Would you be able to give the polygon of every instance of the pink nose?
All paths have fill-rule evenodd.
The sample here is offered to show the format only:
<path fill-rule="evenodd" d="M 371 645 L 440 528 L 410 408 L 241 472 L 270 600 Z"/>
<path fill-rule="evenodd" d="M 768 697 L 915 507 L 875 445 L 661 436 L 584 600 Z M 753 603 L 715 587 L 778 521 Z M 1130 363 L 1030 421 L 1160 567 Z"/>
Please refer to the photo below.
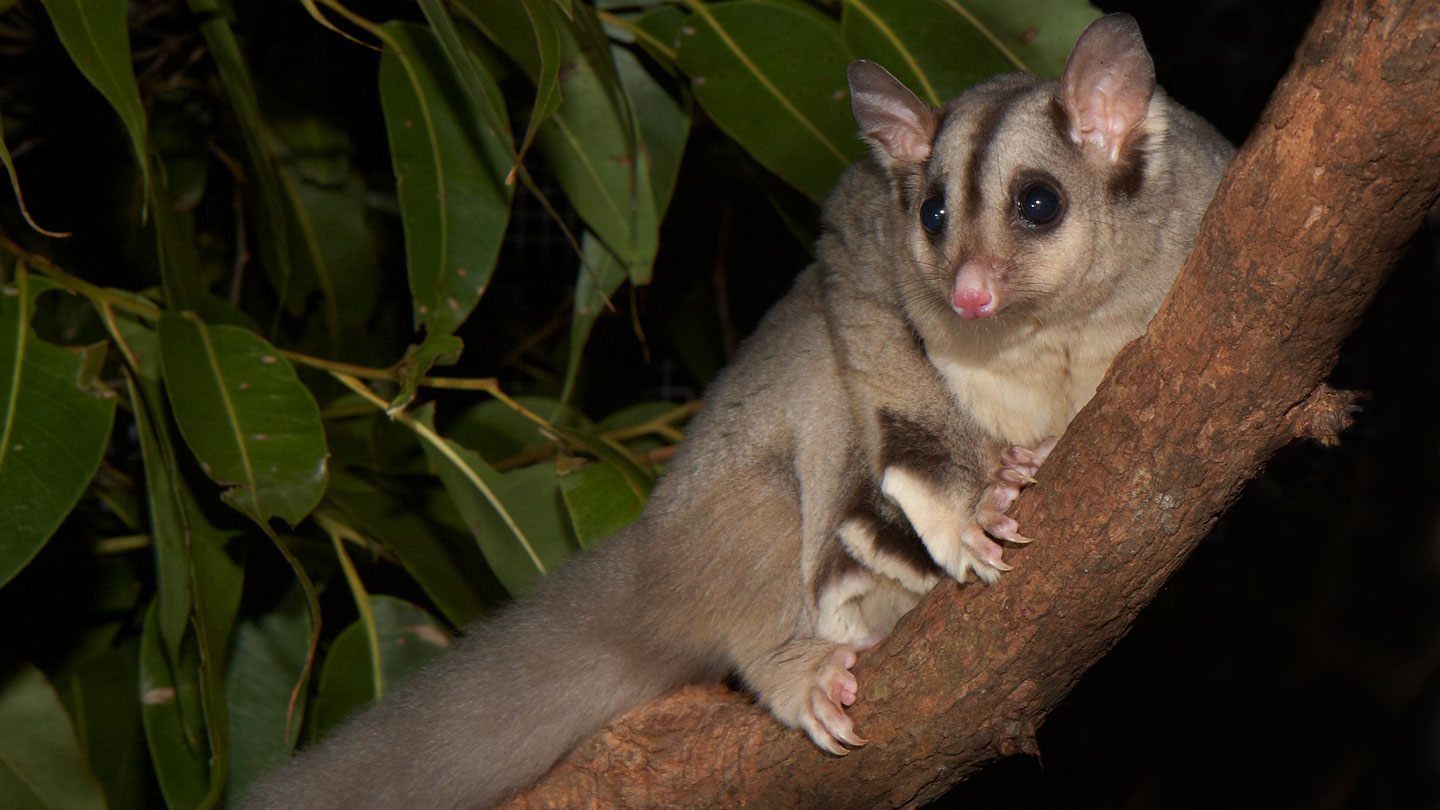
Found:
<path fill-rule="evenodd" d="M 957 288 L 954 293 L 952 301 L 952 307 L 963 319 L 988 318 L 993 314 L 992 297 L 989 292 L 983 289 L 972 288 Z"/>

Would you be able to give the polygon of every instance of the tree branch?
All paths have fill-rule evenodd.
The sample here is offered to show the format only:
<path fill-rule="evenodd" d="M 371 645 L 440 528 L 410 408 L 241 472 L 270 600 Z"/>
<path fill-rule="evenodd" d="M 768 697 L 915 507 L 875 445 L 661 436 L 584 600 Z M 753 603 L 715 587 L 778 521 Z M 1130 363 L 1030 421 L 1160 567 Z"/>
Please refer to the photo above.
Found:
<path fill-rule="evenodd" d="M 1122 637 L 1138 614 L 1270 456 L 1298 435 L 1330 440 L 1346 422 L 1349 399 L 1322 386 L 1337 352 L 1440 192 L 1440 0 L 1333 0 L 1324 4 L 1270 105 L 1220 185 L 1180 279 L 1145 336 L 1125 349 L 1091 404 L 1079 415 L 1016 511 L 1035 546 L 1011 554 L 1016 568 L 995 587 L 942 585 L 856 668 L 862 697 L 851 713 L 871 744 L 841 759 L 824 755 L 739 695 L 717 687 L 691 687 L 630 714 L 580 746 L 548 776 L 506 807 L 683 807 L 917 806 L 1002 755 L 1035 751 L 1035 729 L 1091 666 Z"/>

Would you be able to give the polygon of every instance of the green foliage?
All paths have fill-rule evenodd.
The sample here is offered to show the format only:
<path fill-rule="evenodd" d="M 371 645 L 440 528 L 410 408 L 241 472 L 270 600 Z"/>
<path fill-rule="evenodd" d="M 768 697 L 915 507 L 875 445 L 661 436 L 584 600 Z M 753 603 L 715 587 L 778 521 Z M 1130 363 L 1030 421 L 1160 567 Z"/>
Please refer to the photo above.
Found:
<path fill-rule="evenodd" d="M 42 278 L 34 280 L 21 266 L 12 287 L 0 289 L 0 393 L 0 493 L 0 525 L 6 526 L 6 536 L 0 546 L 0 586 L 13 577 L 35 554 L 77 502 L 100 463 L 115 411 L 115 398 L 87 390 L 83 353 L 67 351 L 40 339 L 28 325 L 38 294 L 55 285 Z"/>
<path fill-rule="evenodd" d="M 55 690 L 40 670 L 30 665 L 7 665 L 0 673 L 4 688 L 0 692 L 0 807 L 13 808 L 47 807 L 80 810 L 96 810 L 106 807 L 100 784 L 87 767 L 64 709 Z"/>
<path fill-rule="evenodd" d="M 406 255 L 416 328 L 424 327 L 429 338 L 452 334 L 474 309 L 490 278 L 507 222 L 512 188 L 503 182 L 513 156 L 502 130 L 474 126 L 479 118 L 472 99 L 461 92 L 432 32 L 412 23 L 390 23 L 385 41 L 390 48 L 380 59 L 379 84 L 405 235 Z M 484 90 L 487 98 L 499 94 L 492 84 Z"/>
<path fill-rule="evenodd" d="M 221 807 L 293 749 L 379 697 L 446 647 L 451 633 L 636 518 L 697 403 L 692 394 L 788 276 L 740 275 L 736 302 L 714 305 L 716 233 L 734 227 L 735 267 L 760 250 L 799 268 L 815 209 L 843 167 L 866 150 L 854 135 L 843 71 L 852 58 L 874 58 L 935 102 L 994 72 L 1019 67 L 1053 73 L 1094 9 L 1079 0 L 895 0 L 582 3 L 570 0 L 422 0 L 416 5 L 310 0 L 293 4 L 174 0 L 24 0 L 0 3 L 0 37 L 30 32 L 2 50 L 0 157 L 15 192 L 0 208 L 0 602 L 11 664 L 0 665 L 0 807 Z M 559 247 L 559 269 L 524 252 L 537 226 Z M 657 396 L 645 381 L 673 373 L 683 390 Z"/>

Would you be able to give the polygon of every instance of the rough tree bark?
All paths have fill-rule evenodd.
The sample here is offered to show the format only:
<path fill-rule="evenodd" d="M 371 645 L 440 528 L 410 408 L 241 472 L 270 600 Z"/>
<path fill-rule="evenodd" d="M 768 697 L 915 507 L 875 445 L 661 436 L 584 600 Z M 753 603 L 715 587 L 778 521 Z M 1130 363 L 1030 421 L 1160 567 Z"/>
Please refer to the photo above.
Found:
<path fill-rule="evenodd" d="M 1440 0 L 1331 0 L 1321 9 L 1263 117 L 1226 175 L 1176 287 L 1143 338 L 1128 346 L 1016 509 L 1019 522 L 1039 543 L 1010 555 L 1016 568 L 995 587 L 942 585 L 856 668 L 862 696 L 851 712 L 871 744 L 841 759 L 821 754 L 797 732 L 785 731 L 745 698 L 717 686 L 689 688 L 628 715 L 584 743 L 551 774 L 505 807 L 918 807 L 997 757 L 1034 749 L 1035 729 L 1091 665 L 1109 651 L 1266 459 L 1299 435 L 1330 441 L 1347 422 L 1346 399 L 1322 385 L 1343 339 L 1350 334 L 1400 252 L 1435 204 L 1440 190 Z"/>

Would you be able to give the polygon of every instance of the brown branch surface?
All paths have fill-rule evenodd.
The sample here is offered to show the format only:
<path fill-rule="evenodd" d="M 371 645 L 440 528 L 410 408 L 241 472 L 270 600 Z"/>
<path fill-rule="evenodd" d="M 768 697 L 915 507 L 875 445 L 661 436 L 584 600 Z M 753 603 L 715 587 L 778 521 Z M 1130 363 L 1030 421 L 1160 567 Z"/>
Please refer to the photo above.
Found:
<path fill-rule="evenodd" d="M 1035 749 L 1035 728 L 1092 665 L 1111 648 L 1264 462 L 1299 433 L 1324 436 L 1343 424 L 1346 401 L 1321 388 L 1343 339 L 1353 330 L 1394 261 L 1436 202 L 1440 183 L 1440 1 L 1335 0 L 1323 6 L 1272 102 L 1220 186 L 1181 278 L 1144 337 L 1125 349 L 1092 403 L 1077 418 L 1016 512 L 1026 533 L 1042 541 L 1009 555 L 1016 567 L 996 588 L 941 586 L 856 668 L 862 697 L 851 713 L 871 744 L 841 759 L 821 754 L 797 732 L 784 730 L 744 697 L 717 687 L 692 687 L 628 715 L 579 747 L 556 770 L 506 807 L 917 807 L 999 756 Z"/>

